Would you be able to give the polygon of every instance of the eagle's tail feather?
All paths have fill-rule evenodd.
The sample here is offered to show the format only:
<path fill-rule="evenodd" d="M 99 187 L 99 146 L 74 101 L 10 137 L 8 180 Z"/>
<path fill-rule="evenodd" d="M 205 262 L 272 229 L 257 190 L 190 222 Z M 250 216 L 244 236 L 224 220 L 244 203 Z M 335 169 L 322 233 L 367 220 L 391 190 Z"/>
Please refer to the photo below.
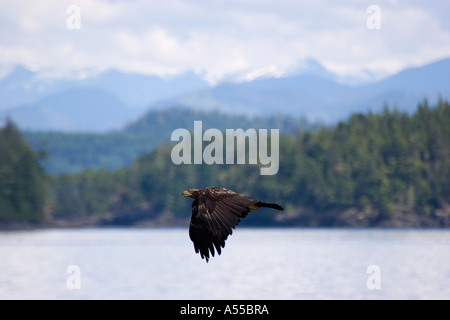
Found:
<path fill-rule="evenodd" d="M 284 210 L 283 207 L 277 204 L 273 203 L 268 203 L 260 201 L 256 204 L 259 207 L 264 207 L 271 208 L 279 210 Z"/>

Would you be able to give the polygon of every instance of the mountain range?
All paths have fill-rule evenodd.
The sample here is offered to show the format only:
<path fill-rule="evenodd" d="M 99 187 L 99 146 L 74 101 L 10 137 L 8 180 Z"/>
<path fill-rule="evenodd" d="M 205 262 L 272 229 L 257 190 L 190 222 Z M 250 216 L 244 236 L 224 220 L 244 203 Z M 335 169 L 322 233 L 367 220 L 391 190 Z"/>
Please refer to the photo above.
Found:
<path fill-rule="evenodd" d="M 282 77 L 261 77 L 247 81 L 236 81 L 230 80 L 211 87 L 200 75 L 191 72 L 165 79 L 152 76 L 125 73 L 113 70 L 76 80 L 42 78 L 38 73 L 30 71 L 22 67 L 17 67 L 0 81 L 0 118 L 9 117 L 22 129 L 43 131 L 88 132 L 101 132 L 122 128 L 138 119 L 151 110 L 168 108 L 173 106 L 194 108 L 200 110 L 219 110 L 223 113 L 265 116 L 280 115 L 303 117 L 310 121 L 317 121 L 331 124 L 346 118 L 352 112 L 380 111 L 384 106 L 395 107 L 401 111 L 414 112 L 418 102 L 427 99 L 431 104 L 440 99 L 450 99 L 450 57 L 419 67 L 409 68 L 386 78 L 368 83 L 354 84 L 344 83 L 314 60 L 307 60 L 305 68 Z"/>
<path fill-rule="evenodd" d="M 174 77 L 165 79 L 154 76 L 123 73 L 115 70 L 111 70 L 97 75 L 76 80 L 70 79 L 62 79 L 42 78 L 36 73 L 21 67 L 16 67 L 11 73 L 0 81 L 0 117 L 10 117 L 21 129 L 30 130 L 76 132 L 101 132 L 121 128 L 141 116 L 152 105 L 169 98 L 185 94 L 208 87 L 208 83 L 195 74 L 190 72 Z"/>
<path fill-rule="evenodd" d="M 224 83 L 212 88 L 186 95 L 176 100 L 178 104 L 201 108 L 215 108 L 225 111 L 244 112 L 250 114 L 256 113 L 265 115 L 278 114 L 285 114 L 305 117 L 310 121 L 318 121 L 332 124 L 347 117 L 350 113 L 371 111 L 376 112 L 381 110 L 386 106 L 411 113 L 415 111 L 418 103 L 426 99 L 431 103 L 435 103 L 439 98 L 450 99 L 450 58 L 419 67 L 406 69 L 394 75 L 375 82 L 358 85 L 352 85 L 339 82 L 337 76 L 328 72 L 319 65 L 302 73 L 279 78 L 265 78 L 243 83 Z"/>

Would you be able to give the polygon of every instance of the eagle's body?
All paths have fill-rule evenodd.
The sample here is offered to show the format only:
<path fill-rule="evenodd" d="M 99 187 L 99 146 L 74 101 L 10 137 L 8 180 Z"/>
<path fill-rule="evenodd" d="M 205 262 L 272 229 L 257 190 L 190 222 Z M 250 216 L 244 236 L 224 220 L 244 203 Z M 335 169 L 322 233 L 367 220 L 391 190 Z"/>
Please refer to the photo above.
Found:
<path fill-rule="evenodd" d="M 284 210 L 281 206 L 277 204 L 263 202 L 247 196 L 241 195 L 225 188 L 213 187 L 201 189 L 188 189 L 181 194 L 184 197 L 188 196 L 193 198 L 191 219 L 189 231 L 190 238 L 193 242 L 196 253 L 200 253 L 201 257 L 208 262 L 210 255 L 214 256 L 216 250 L 220 256 L 221 250 L 225 245 L 225 241 L 242 219 L 246 217 L 251 210 L 259 209 L 261 207 L 266 207 L 280 210 Z"/>

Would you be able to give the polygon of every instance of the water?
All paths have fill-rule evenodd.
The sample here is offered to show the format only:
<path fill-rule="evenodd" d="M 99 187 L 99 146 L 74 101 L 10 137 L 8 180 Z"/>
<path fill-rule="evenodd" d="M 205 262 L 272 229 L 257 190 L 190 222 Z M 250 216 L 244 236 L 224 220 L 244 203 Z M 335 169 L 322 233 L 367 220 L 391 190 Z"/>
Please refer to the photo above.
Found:
<path fill-rule="evenodd" d="M 228 240 L 222 255 L 212 258 L 208 264 L 195 253 L 186 229 L 76 229 L 0 232 L 0 299 L 450 299 L 450 230 L 340 229 L 248 229 L 240 227 Z"/>

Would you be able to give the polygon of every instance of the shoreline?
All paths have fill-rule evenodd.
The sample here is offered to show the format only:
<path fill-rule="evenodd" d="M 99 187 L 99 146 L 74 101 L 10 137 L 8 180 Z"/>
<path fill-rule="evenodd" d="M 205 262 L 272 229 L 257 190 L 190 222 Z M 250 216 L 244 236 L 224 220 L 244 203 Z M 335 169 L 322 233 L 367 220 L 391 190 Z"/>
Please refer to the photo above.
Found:
<path fill-rule="evenodd" d="M 443 229 L 450 228 L 450 212 L 446 211 L 440 215 L 426 216 L 408 213 L 400 213 L 388 218 L 378 220 L 371 217 L 361 218 L 361 212 L 350 210 L 339 212 L 340 213 L 333 212 L 318 214 L 316 212 L 308 210 L 302 210 L 293 215 L 277 215 L 270 221 L 264 221 L 258 220 L 258 217 L 252 216 L 248 217 L 239 224 L 239 227 L 284 228 L 325 228 L 336 229 L 340 228 L 357 229 Z M 74 219 L 54 219 L 40 222 L 22 221 L 0 221 L 0 232 L 54 229 L 110 228 L 176 228 L 178 227 L 189 228 L 190 218 L 166 218 L 162 217 L 150 219 L 143 219 L 126 223 L 111 223 L 112 221 L 104 216 L 99 217 L 93 217 Z"/>

